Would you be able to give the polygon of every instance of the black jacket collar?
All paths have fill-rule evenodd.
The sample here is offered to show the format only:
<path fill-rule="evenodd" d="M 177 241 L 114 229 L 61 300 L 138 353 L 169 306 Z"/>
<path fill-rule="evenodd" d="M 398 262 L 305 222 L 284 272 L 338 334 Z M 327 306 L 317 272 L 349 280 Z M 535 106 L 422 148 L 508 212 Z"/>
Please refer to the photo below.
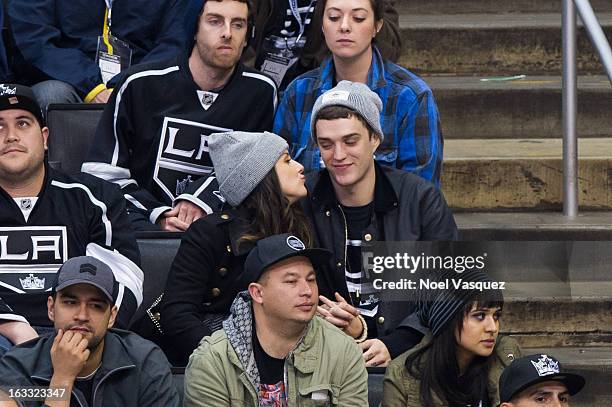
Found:
<path fill-rule="evenodd" d="M 375 169 L 375 175 L 374 208 L 375 212 L 386 212 L 398 206 L 398 199 L 397 194 L 389 178 L 386 173 L 385 168 L 375 161 L 374 163 Z M 338 205 L 338 201 L 336 197 L 331 178 L 327 169 L 323 169 L 317 173 L 311 175 L 312 182 L 308 184 L 313 185 L 310 199 L 326 207 Z"/>

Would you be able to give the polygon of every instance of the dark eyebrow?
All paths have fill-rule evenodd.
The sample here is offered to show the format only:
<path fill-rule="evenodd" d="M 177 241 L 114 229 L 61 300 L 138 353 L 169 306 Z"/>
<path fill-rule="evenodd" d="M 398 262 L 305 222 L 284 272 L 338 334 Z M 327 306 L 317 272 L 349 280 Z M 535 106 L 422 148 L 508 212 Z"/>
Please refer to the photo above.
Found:
<path fill-rule="evenodd" d="M 226 17 L 220 14 L 216 13 L 209 13 L 204 16 L 208 17 L 212 17 L 219 18 L 225 20 L 226 18 Z M 239 21 L 244 22 L 248 21 L 244 18 L 240 17 L 233 17 L 235 18 L 231 18 L 230 21 L 234 22 Z"/>
<path fill-rule="evenodd" d="M 359 8 L 354 8 L 350 10 L 352 11 L 363 11 L 368 12 L 368 10 L 362 7 L 357 7 Z M 327 9 L 329 10 L 342 11 L 342 10 L 336 7 L 331 7 Z"/>
<path fill-rule="evenodd" d="M 360 134 L 356 133 L 351 133 L 341 137 L 343 141 L 344 140 L 356 136 L 360 136 Z M 331 141 L 331 139 L 326 137 L 317 136 L 317 141 Z"/>

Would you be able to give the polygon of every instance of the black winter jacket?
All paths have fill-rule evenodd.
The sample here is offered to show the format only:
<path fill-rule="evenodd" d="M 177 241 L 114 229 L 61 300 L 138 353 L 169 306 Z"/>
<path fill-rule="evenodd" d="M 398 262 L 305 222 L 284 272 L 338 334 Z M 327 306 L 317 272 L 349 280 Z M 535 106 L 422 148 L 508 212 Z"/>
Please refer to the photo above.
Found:
<path fill-rule="evenodd" d="M 185 365 L 189 356 L 203 337 L 211 335 L 216 328 L 221 328 L 221 321 L 229 315 L 230 307 L 237 293 L 246 289 L 249 283 L 243 280 L 243 266 L 249 251 L 253 248 L 253 243 L 245 242 L 238 245 L 238 240 L 246 225 L 247 216 L 243 211 L 231 209 L 209 215 L 193 223 L 183 236 L 181 244 L 171 268 L 164 293 L 161 314 L 161 323 L 167 342 L 173 344 L 172 349 L 167 349 L 173 362 Z"/>
<path fill-rule="evenodd" d="M 104 341 L 104 351 L 101 365 L 93 379 L 92 407 L 112 406 L 117 407 L 180 406 L 179 396 L 175 388 L 169 364 L 162 351 L 152 343 L 131 332 L 115 329 L 107 331 Z M 43 336 L 24 343 L 9 350 L 0 361 L 0 389 L 12 387 L 37 386 L 48 387 L 53 374 L 50 351 L 55 336 Z M 79 389 L 73 388 L 70 402 L 71 406 L 85 407 L 90 406 Z M 19 406 L 40 406 L 42 401 L 20 401 Z"/>
<path fill-rule="evenodd" d="M 442 193 L 431 183 L 411 173 L 375 163 L 376 179 L 374 197 L 374 209 L 371 223 L 362 233 L 362 241 L 373 243 L 377 241 L 448 241 L 457 239 L 458 231 L 451 211 L 448 207 Z M 334 253 L 326 273 L 318 276 L 319 293 L 333 299 L 333 294 L 337 291 L 345 298 L 350 298 L 345 279 L 347 226 L 344 215 L 336 198 L 328 170 L 308 174 L 306 184 L 310 195 L 302 200 L 302 205 L 313 226 L 313 231 L 319 246 L 330 250 Z M 420 340 L 420 336 L 410 340 L 410 344 L 398 337 L 397 327 L 409 326 L 405 320 L 410 311 L 398 302 L 383 301 L 380 303 L 376 317 L 378 336 L 388 347 L 392 358 L 405 351 L 404 347 Z M 402 348 L 396 348 L 395 344 L 400 344 Z"/>

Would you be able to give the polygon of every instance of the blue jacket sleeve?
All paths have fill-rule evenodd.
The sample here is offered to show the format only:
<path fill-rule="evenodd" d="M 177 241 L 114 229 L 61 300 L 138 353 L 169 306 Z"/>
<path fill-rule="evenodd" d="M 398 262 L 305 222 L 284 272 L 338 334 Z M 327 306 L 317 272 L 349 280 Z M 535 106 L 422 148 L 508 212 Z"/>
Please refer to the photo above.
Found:
<path fill-rule="evenodd" d="M 295 112 L 296 83 L 294 80 L 285 91 L 275 114 L 273 126 L 273 132 L 284 138 L 288 143 L 291 149 L 292 144 L 298 142 L 298 138 L 299 130 Z"/>
<path fill-rule="evenodd" d="M 185 30 L 183 26 L 184 16 L 188 1 L 186 0 L 166 0 L 161 2 L 166 7 L 160 8 L 158 13 L 160 17 L 159 22 L 159 28 L 154 42 L 155 46 L 149 50 L 149 52 L 136 63 L 140 64 L 163 61 L 171 58 L 184 51 L 185 47 L 184 41 L 185 35 Z M 107 82 L 107 87 L 111 88 L 115 88 L 119 81 L 123 79 L 125 72 L 120 73 Z M 132 65 L 135 65 L 133 60 Z"/>
<path fill-rule="evenodd" d="M 443 156 L 443 140 L 438 109 L 431 90 L 420 94 L 408 108 L 405 114 L 400 120 L 398 129 L 399 147 L 397 167 L 416 174 L 440 187 L 440 180 Z"/>
<path fill-rule="evenodd" d="M 100 70 L 93 60 L 76 47 L 60 47 L 62 35 L 55 22 L 55 0 L 13 0 L 8 2 L 8 13 L 11 20 L 12 33 L 17 47 L 27 62 L 50 78 L 69 83 L 74 87 L 82 98 L 96 86 L 102 83 Z"/>

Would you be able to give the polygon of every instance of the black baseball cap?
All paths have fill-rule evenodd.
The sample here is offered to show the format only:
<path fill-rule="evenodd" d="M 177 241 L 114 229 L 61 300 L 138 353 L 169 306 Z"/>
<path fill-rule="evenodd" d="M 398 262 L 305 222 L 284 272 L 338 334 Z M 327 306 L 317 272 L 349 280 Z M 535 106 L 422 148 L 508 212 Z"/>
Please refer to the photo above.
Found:
<path fill-rule="evenodd" d="M 500 402 L 510 402 L 513 397 L 529 387 L 542 382 L 553 381 L 557 381 L 564 384 L 572 396 L 578 393 L 585 386 L 585 379 L 581 376 L 577 374 L 569 373 L 563 370 L 559 361 L 551 356 L 543 354 L 536 354 L 523 357 L 516 360 L 505 368 L 499 380 L 500 398 Z"/>
<path fill-rule="evenodd" d="M 41 108 L 31 88 L 22 85 L 14 84 L 6 84 L 0 83 L 0 110 L 19 109 L 25 110 L 33 114 L 38 121 L 41 128 L 44 126 L 44 121 Z"/>
<path fill-rule="evenodd" d="M 110 267 L 101 261 L 91 256 L 78 256 L 67 260 L 60 268 L 57 273 L 53 286 L 53 291 L 55 292 L 77 284 L 90 284 L 102 291 L 113 305 L 115 301 L 114 296 L 116 282 L 112 271 Z"/>
<path fill-rule="evenodd" d="M 327 250 L 319 248 L 313 248 L 307 249 L 304 243 L 297 237 L 291 234 L 278 234 L 262 239 L 257 242 L 256 247 L 251 250 L 245 262 L 244 269 L 244 277 L 247 283 L 254 282 L 258 280 L 266 269 L 275 264 L 288 258 L 302 256 L 308 258 L 315 269 L 324 265 L 331 257 L 332 253 Z"/>

